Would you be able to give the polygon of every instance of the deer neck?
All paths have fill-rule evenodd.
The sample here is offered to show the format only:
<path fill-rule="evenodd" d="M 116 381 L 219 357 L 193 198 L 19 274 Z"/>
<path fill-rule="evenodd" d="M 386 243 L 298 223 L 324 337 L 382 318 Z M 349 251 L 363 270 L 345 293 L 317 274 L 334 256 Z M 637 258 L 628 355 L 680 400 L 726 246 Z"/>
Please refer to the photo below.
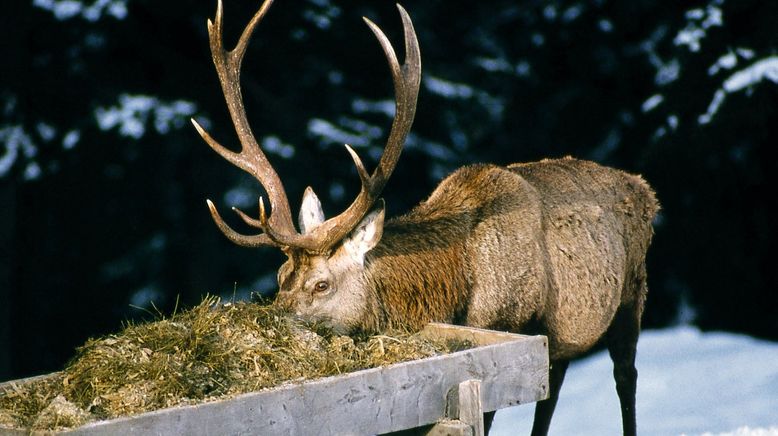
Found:
<path fill-rule="evenodd" d="M 431 321 L 454 323 L 464 316 L 465 306 L 469 297 L 470 282 L 466 262 L 464 238 L 452 238 L 450 233 L 462 231 L 443 221 L 413 221 L 402 218 L 386 223 L 382 240 L 366 257 L 366 275 L 371 291 L 375 293 L 375 306 L 368 310 L 366 324 L 380 330 L 395 328 L 418 330 Z"/>

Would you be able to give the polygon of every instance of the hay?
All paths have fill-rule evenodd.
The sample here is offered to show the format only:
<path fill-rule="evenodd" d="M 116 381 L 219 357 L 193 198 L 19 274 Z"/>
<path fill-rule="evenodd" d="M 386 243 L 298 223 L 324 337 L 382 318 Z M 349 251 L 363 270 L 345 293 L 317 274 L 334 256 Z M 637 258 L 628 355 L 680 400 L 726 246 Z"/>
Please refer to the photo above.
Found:
<path fill-rule="evenodd" d="M 306 326 L 287 317 L 272 305 L 245 303 L 220 303 L 218 298 L 208 297 L 199 305 L 189 310 L 155 322 L 127 325 L 121 333 L 87 341 L 63 371 L 51 377 L 21 385 L 13 384 L 0 393 L 0 428 L 57 429 L 78 426 L 90 421 L 115 418 L 183 404 L 191 404 L 276 386 L 285 382 L 307 380 L 433 356 L 465 348 L 470 345 L 437 343 L 408 333 L 375 336 L 361 335 L 354 337 L 334 335 L 319 326 Z"/>

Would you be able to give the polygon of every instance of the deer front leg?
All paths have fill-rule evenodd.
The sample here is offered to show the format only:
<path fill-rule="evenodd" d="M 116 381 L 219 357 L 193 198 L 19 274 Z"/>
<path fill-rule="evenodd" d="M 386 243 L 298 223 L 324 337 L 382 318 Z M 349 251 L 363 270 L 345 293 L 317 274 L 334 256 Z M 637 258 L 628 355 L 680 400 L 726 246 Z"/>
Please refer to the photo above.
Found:
<path fill-rule="evenodd" d="M 549 375 L 549 398 L 536 404 L 533 426 L 531 435 L 536 436 L 543 436 L 547 435 L 552 417 L 558 398 L 559 393 L 569 364 L 569 360 L 560 360 L 550 362 Z"/>

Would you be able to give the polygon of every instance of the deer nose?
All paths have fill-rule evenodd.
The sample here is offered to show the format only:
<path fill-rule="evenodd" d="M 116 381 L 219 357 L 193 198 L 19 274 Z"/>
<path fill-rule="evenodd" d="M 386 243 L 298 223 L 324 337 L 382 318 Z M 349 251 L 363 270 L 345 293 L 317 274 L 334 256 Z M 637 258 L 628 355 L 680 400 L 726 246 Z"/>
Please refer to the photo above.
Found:
<path fill-rule="evenodd" d="M 286 311 L 287 311 L 292 308 L 292 299 L 282 293 L 278 293 L 275 300 L 275 304 L 279 307 Z"/>

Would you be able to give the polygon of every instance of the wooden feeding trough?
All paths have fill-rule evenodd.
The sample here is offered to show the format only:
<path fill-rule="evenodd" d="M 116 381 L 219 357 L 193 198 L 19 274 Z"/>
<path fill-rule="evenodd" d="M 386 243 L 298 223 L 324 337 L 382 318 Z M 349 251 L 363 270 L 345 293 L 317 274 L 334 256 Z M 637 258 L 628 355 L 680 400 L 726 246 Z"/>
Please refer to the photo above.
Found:
<path fill-rule="evenodd" d="M 200 404 L 174 407 L 111 420 L 93 422 L 77 428 L 36 434 L 90 435 L 145 434 L 227 435 L 236 434 L 285 435 L 372 435 L 429 426 L 428 434 L 477 435 L 483 432 L 482 413 L 516 405 L 534 402 L 548 397 L 548 340 L 542 336 L 528 336 L 441 324 L 430 324 L 422 332 L 429 337 L 465 340 L 475 344 L 474 348 L 438 356 L 299 383 L 289 383 L 273 388 Z M 28 429 L 0 429 L 0 435 L 30 434 Z"/>

